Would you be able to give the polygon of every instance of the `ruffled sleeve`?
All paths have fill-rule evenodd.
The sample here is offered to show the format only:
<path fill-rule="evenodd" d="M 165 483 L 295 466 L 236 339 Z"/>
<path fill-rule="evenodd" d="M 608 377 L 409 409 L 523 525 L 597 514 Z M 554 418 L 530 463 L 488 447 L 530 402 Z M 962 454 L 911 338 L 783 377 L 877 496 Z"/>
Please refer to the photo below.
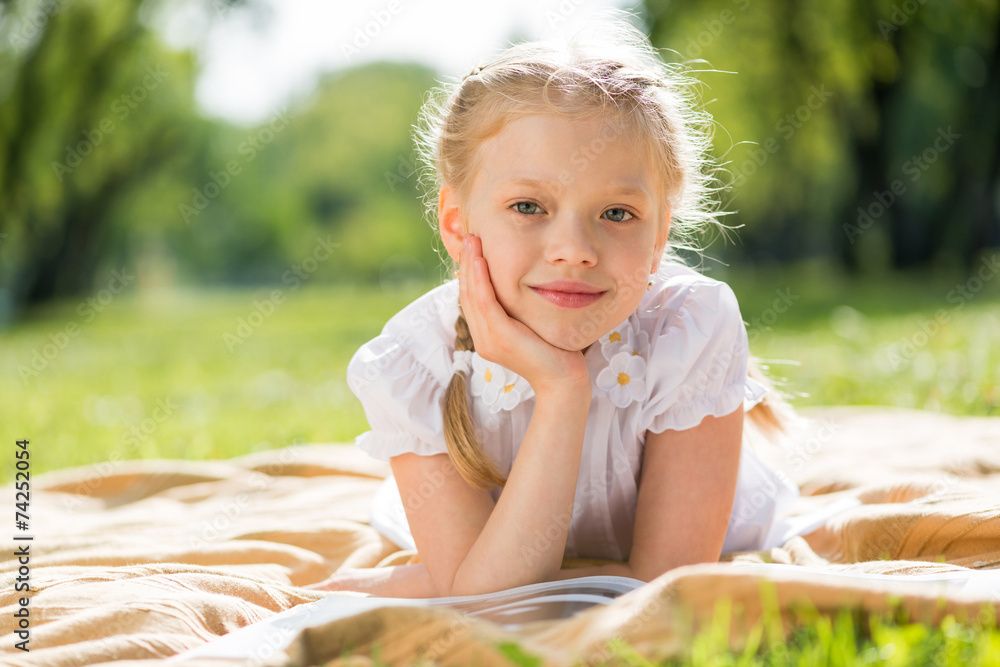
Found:
<path fill-rule="evenodd" d="M 705 278 L 683 288 L 686 294 L 678 307 L 653 309 L 656 319 L 651 331 L 647 373 L 648 383 L 648 397 L 639 419 L 640 434 L 649 431 L 659 433 L 667 429 L 684 430 L 696 426 L 707 416 L 723 416 L 735 410 L 743 401 L 746 394 L 748 352 L 748 340 L 735 295 L 730 287 L 724 283 Z"/>
<path fill-rule="evenodd" d="M 347 370 L 347 384 L 361 402 L 371 430 L 358 436 L 355 445 L 374 458 L 387 461 L 395 455 L 411 452 L 421 455 L 447 453 L 441 410 L 444 387 L 431 371 L 421 363 L 398 337 L 383 334 L 361 347 L 351 360 Z"/>

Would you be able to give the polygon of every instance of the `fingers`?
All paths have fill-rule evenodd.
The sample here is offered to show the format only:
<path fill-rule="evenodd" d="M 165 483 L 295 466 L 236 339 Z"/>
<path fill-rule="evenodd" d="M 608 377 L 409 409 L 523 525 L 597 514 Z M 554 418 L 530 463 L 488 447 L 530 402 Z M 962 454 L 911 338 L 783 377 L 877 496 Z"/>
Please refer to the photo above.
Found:
<path fill-rule="evenodd" d="M 467 234 L 463 236 L 463 244 L 460 259 L 459 275 L 460 291 L 460 299 L 464 315 L 477 350 L 483 341 L 484 324 L 482 314 L 483 307 L 481 292 L 479 288 L 474 261 L 477 257 L 481 259 L 481 244 L 474 246 L 471 235 Z"/>
<path fill-rule="evenodd" d="M 482 254 L 481 240 L 475 236 L 469 234 L 467 243 L 469 259 L 469 271 L 471 275 L 470 283 L 472 291 L 471 295 L 475 300 L 476 304 L 480 307 L 484 316 L 488 318 L 494 318 L 499 315 L 502 309 L 496 298 L 490 277 L 487 263 Z"/>
<path fill-rule="evenodd" d="M 332 577 L 322 581 L 302 586 L 304 588 L 314 590 L 340 590 L 339 581 L 334 577 Z"/>
<path fill-rule="evenodd" d="M 569 352 L 553 347 L 522 322 L 509 315 L 497 298 L 491 279 L 488 263 L 483 256 L 481 240 L 474 235 L 465 234 L 460 255 L 459 274 L 460 303 L 477 353 L 485 360 L 500 364 L 526 379 L 532 386 L 556 378 L 577 377 L 584 378 L 589 388 L 589 375 L 581 352 Z"/>
<path fill-rule="evenodd" d="M 490 356 L 490 352 L 499 340 L 504 340 L 501 332 L 509 329 L 510 323 L 506 313 L 498 302 L 489 274 L 488 264 L 482 254 L 481 239 L 468 233 L 464 238 L 459 270 L 460 298 L 464 314 L 477 349 L 480 353 Z"/>
<path fill-rule="evenodd" d="M 473 325 L 470 319 L 474 316 L 476 307 L 473 298 L 471 283 L 473 278 L 470 271 L 471 263 L 471 252 L 469 249 L 468 241 L 463 238 L 463 244 L 460 256 L 458 275 L 459 280 L 460 302 L 464 316 L 470 327 L 470 331 L 473 335 L 473 339 L 476 339 L 475 332 L 472 327 Z"/>
<path fill-rule="evenodd" d="M 301 587 L 314 590 L 336 591 L 345 590 L 353 590 L 352 586 L 356 583 L 357 576 L 356 575 L 358 568 L 342 568 L 324 580 L 303 586 Z"/>

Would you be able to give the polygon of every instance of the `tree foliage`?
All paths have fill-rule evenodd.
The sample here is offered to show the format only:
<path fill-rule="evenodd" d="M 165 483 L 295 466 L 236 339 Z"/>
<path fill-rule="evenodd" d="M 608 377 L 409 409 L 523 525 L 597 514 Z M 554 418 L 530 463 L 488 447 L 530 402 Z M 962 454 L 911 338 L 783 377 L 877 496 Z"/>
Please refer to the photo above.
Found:
<path fill-rule="evenodd" d="M 148 17 L 160 4 L 138 0 L 76 0 L 72 2 L 6 2 L 0 5 L 0 274 L 0 285 L 18 306 L 77 296 L 96 288 L 112 269 L 126 267 L 142 276 L 164 270 L 188 284 L 266 282 L 294 279 L 388 280 L 437 274 L 431 229 L 421 219 L 409 132 L 424 92 L 433 84 L 433 72 L 416 65 L 373 64 L 323 76 L 314 94 L 291 103 L 260 124 L 249 128 L 203 116 L 193 100 L 198 64 L 194 53 L 166 48 Z M 333 245 L 338 251 L 315 267 L 314 259 Z M 314 269 L 303 274 L 302 261 Z"/>
<path fill-rule="evenodd" d="M 926 267 L 936 262 L 972 264 L 983 248 L 1000 246 L 1000 7 L 995 0 L 936 3 L 919 0 L 814 3 L 803 0 L 702 0 L 680 3 L 667 0 L 646 0 L 646 15 L 653 44 L 673 50 L 673 57 L 701 69 L 711 97 L 708 108 L 722 129 L 715 138 L 718 151 L 728 162 L 733 187 L 730 208 L 740 211 L 733 219 L 746 225 L 740 235 L 751 258 L 787 260 L 832 253 L 849 269 L 868 263 L 885 263 L 897 268 Z"/>
<path fill-rule="evenodd" d="M 426 93 L 440 76 L 419 64 L 376 63 L 335 70 L 320 77 L 314 89 L 250 128 L 207 116 L 194 102 L 199 63 L 195 53 L 165 46 L 151 16 L 171 9 L 174 0 L 0 0 L 0 296 L 26 306 L 79 295 L 101 286 L 113 269 L 126 269 L 148 283 L 214 284 L 420 280 L 441 275 L 433 232 L 422 218 L 411 129 Z M 982 250 L 1000 245 L 1000 5 L 997 0 L 969 0 L 948 4 L 911 0 L 811 3 L 801 0 L 646 0 L 647 31 L 666 57 L 699 68 L 707 108 L 718 122 L 714 143 L 732 186 L 722 201 L 743 245 L 721 251 L 726 259 L 782 262 L 825 255 L 854 270 L 875 266 L 922 269 L 940 264 L 974 264 Z M 205 0 L 204 11 L 217 17 L 249 0 Z"/>
<path fill-rule="evenodd" d="M 191 94 L 195 68 L 191 55 L 165 50 L 138 17 L 142 6 L 137 0 L 110 2 L 80 0 L 72 3 L 5 3 L 0 18 L 4 48 L 0 49 L 0 234 L 4 234 L 0 248 L 0 277 L 13 293 L 16 301 L 39 302 L 89 291 L 102 262 L 116 244 L 110 221 L 121 203 L 134 194 L 187 149 L 195 117 Z M 147 221 L 136 219 L 129 223 L 140 229 Z"/>

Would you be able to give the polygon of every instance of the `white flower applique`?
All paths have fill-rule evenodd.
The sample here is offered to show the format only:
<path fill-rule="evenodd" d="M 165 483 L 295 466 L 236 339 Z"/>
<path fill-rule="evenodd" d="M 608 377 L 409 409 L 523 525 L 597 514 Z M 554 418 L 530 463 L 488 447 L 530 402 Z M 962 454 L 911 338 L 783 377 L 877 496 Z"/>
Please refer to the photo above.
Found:
<path fill-rule="evenodd" d="M 488 362 L 477 354 L 472 356 L 472 369 L 471 390 L 473 397 L 480 397 L 488 407 L 491 413 L 497 413 L 501 410 L 511 410 L 523 400 L 534 395 L 530 384 L 523 378 L 509 370 L 497 364 Z"/>
<path fill-rule="evenodd" d="M 622 409 L 634 401 L 643 399 L 646 392 L 645 372 L 647 367 L 645 357 L 649 348 L 649 335 L 643 331 L 636 331 L 628 319 L 625 323 L 600 339 L 602 353 L 610 364 L 599 373 L 596 382 L 597 387 L 607 393 L 613 404 Z"/>
<path fill-rule="evenodd" d="M 624 408 L 632 402 L 644 398 L 646 389 L 645 379 L 646 361 L 642 356 L 634 355 L 628 351 L 621 351 L 611 358 L 608 366 L 601 371 L 596 380 L 597 387 L 606 392 L 615 406 L 619 408 Z"/>
<path fill-rule="evenodd" d="M 626 351 L 635 356 L 646 356 L 649 348 L 649 335 L 644 331 L 636 331 L 630 319 L 600 339 L 602 355 L 609 361 L 619 352 Z"/>

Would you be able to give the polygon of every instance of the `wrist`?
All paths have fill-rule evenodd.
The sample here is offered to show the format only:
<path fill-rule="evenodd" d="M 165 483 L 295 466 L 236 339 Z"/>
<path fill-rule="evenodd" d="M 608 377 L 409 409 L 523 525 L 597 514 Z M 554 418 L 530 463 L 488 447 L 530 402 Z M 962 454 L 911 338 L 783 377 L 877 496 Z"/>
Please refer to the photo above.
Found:
<path fill-rule="evenodd" d="M 589 374 L 584 378 L 564 378 L 535 383 L 532 387 L 536 396 L 536 403 L 575 403 L 585 406 L 588 410 L 592 396 L 592 384 Z"/>

